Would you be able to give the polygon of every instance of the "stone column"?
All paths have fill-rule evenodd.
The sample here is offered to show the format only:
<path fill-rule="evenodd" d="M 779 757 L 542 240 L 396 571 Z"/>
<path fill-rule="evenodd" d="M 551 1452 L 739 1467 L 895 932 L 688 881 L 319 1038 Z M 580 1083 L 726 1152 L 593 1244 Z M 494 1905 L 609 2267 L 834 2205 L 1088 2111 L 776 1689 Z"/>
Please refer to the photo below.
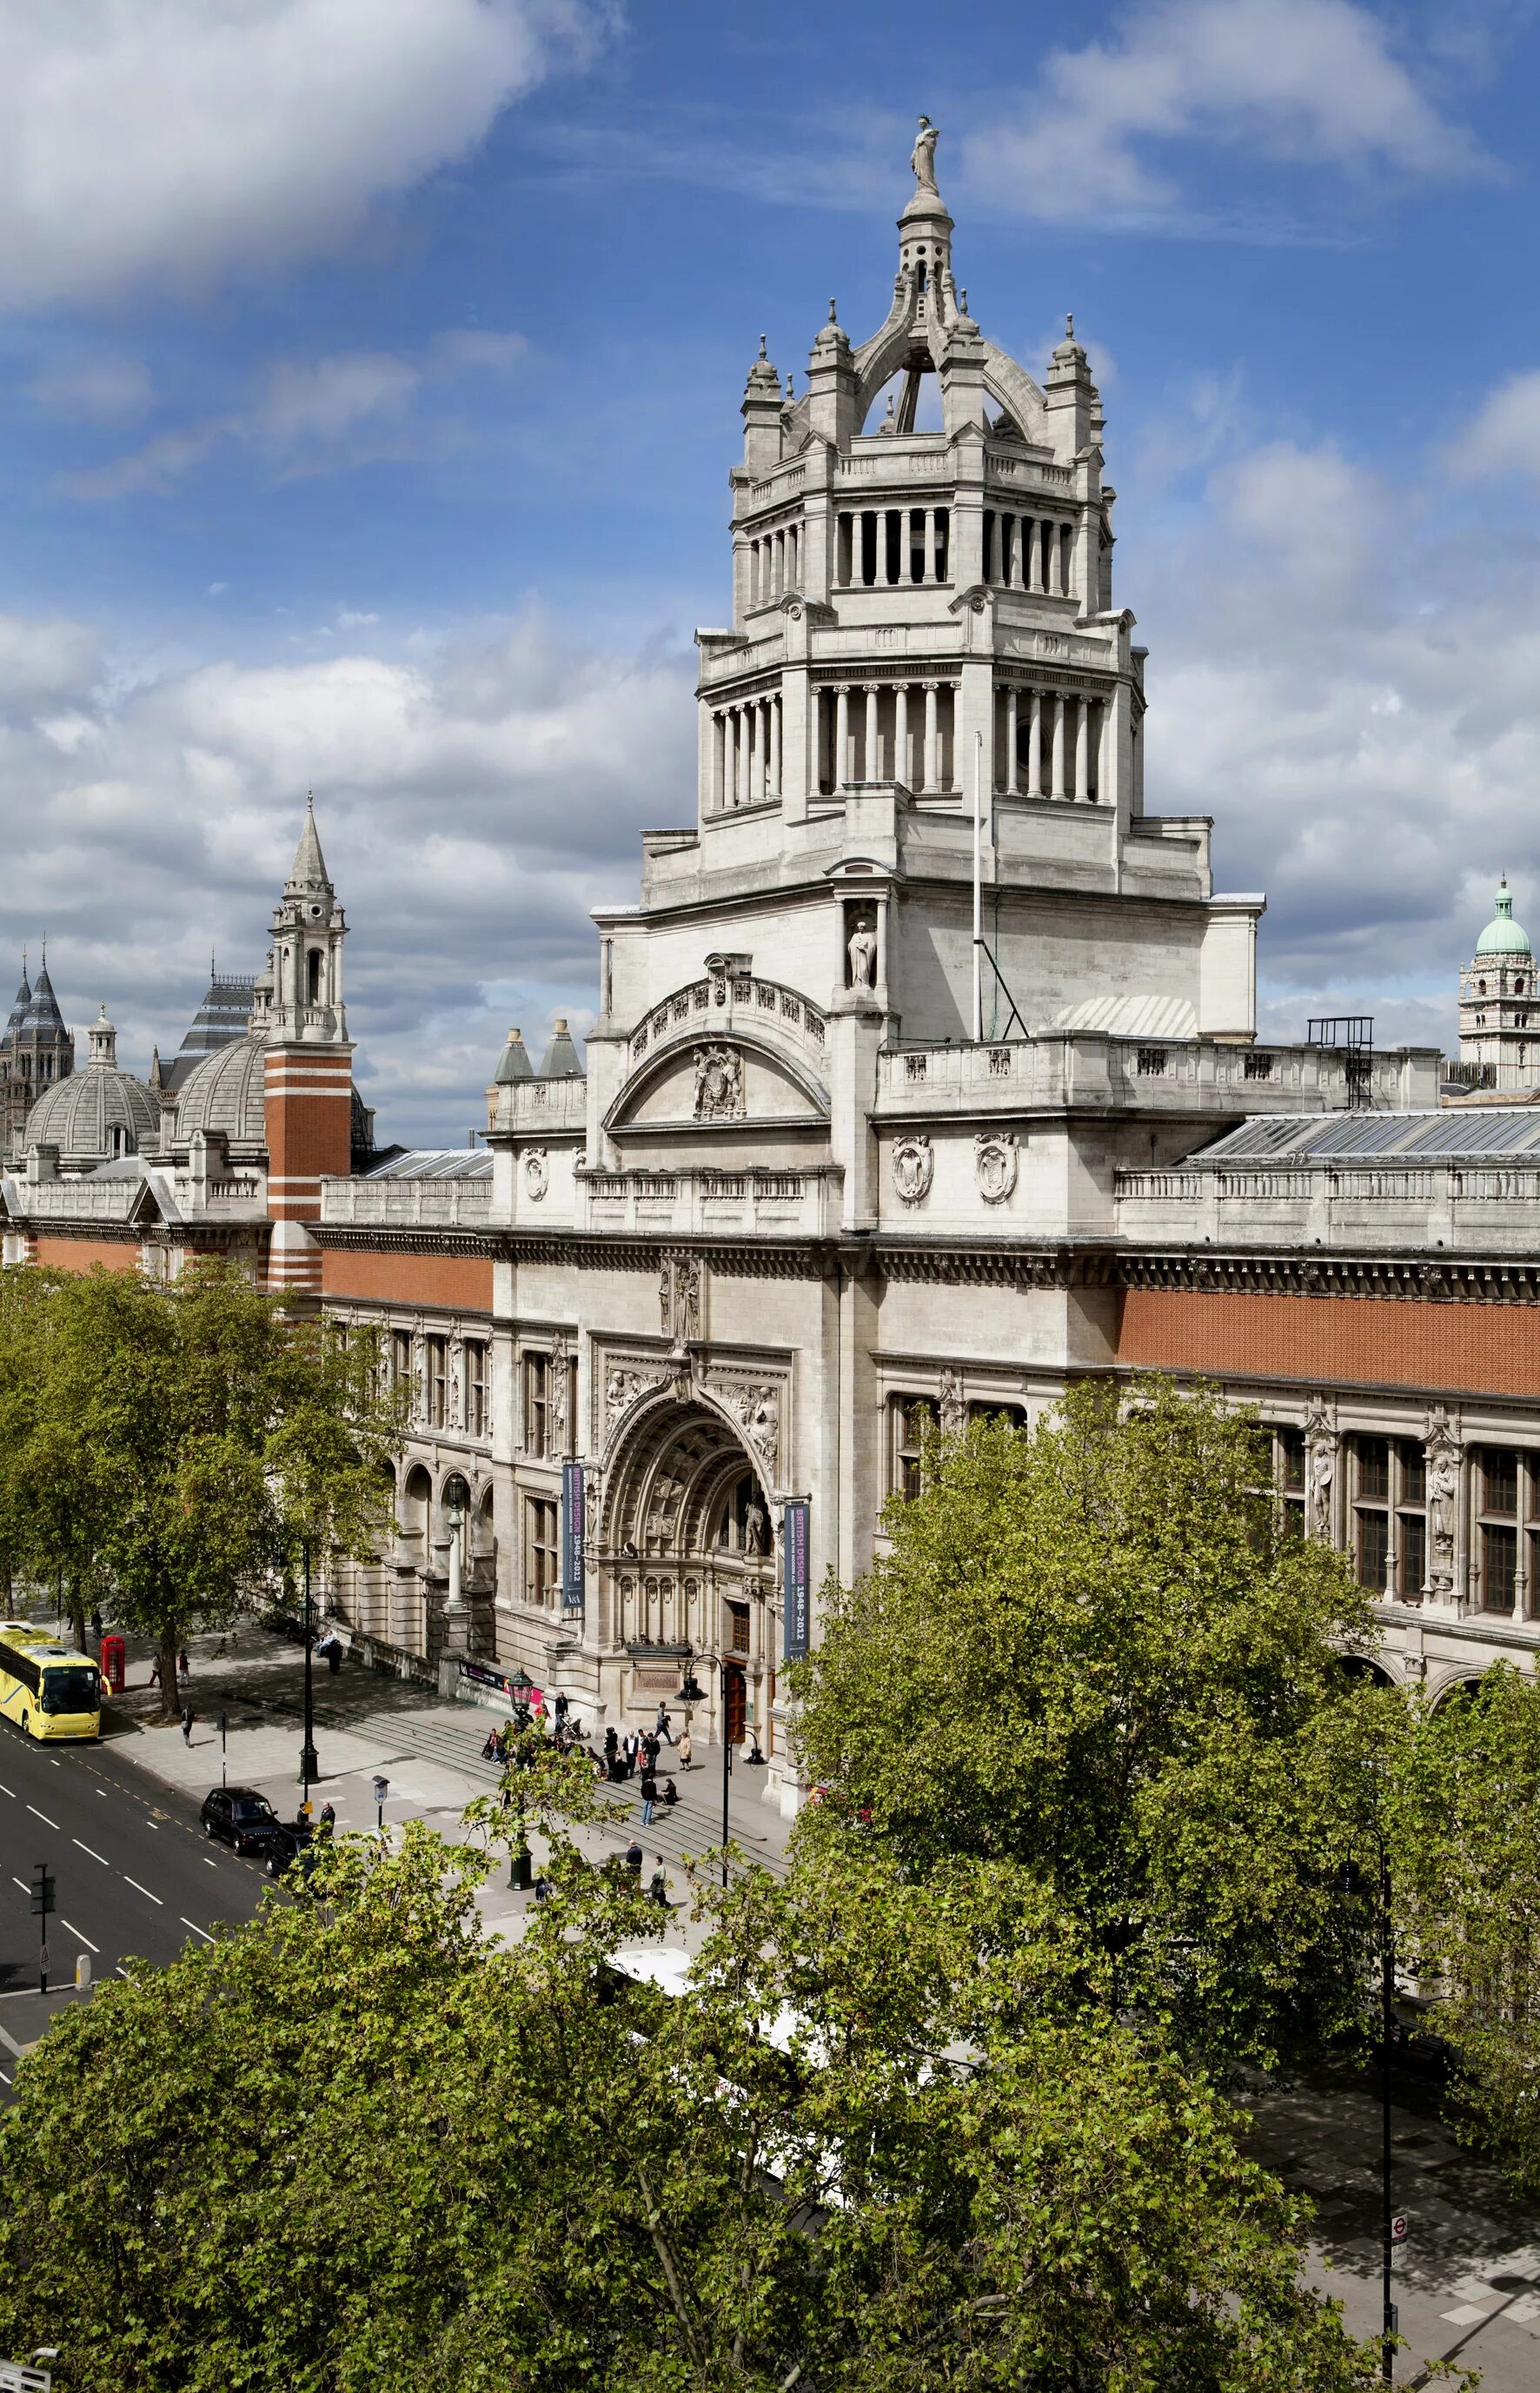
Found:
<path fill-rule="evenodd" d="M 769 787 L 767 794 L 778 799 L 781 793 L 781 700 L 777 695 L 767 701 L 769 713 Z"/>
<path fill-rule="evenodd" d="M 1077 803 L 1087 803 L 1089 796 L 1089 751 L 1090 712 L 1089 701 L 1082 697 L 1074 701 L 1076 713 L 1075 779 L 1075 796 Z"/>
<path fill-rule="evenodd" d="M 1068 527 L 1056 523 L 1053 528 L 1054 552 L 1053 586 L 1059 595 L 1069 595 L 1069 550 Z"/>
<path fill-rule="evenodd" d="M 1056 801 L 1065 798 L 1065 700 L 1062 695 L 1052 699 L 1051 768 L 1051 796 Z"/>
<path fill-rule="evenodd" d="M 836 790 L 845 788 L 848 777 L 849 709 L 849 686 L 842 685 L 837 687 L 836 701 L 835 759 L 834 784 Z"/>
<path fill-rule="evenodd" d="M 1030 713 L 1028 736 L 1027 792 L 1029 797 L 1040 799 L 1042 795 L 1042 698 L 1040 692 L 1035 690 L 1030 693 Z"/>
<path fill-rule="evenodd" d="M 910 768 L 908 753 L 908 688 L 907 685 L 899 685 L 895 691 L 894 754 L 894 778 L 908 786 L 910 779 Z"/>
<path fill-rule="evenodd" d="M 880 779 L 879 688 L 878 685 L 865 685 L 865 710 L 863 778 L 868 782 Z"/>
<path fill-rule="evenodd" d="M 1098 715 L 1099 729 L 1097 787 L 1098 802 L 1103 804 L 1116 804 L 1116 775 L 1114 760 L 1116 752 L 1116 709 L 1114 703 L 1104 700 L 1099 704 Z"/>
<path fill-rule="evenodd" d="M 1032 591 L 1040 595 L 1044 589 L 1042 554 L 1042 525 L 1039 519 L 1032 519 L 1030 526 L 1031 542 L 1030 552 L 1030 572 L 1029 586 Z"/>
<path fill-rule="evenodd" d="M 933 582 L 938 582 L 942 578 L 941 568 L 941 552 L 943 542 L 942 527 L 943 510 L 939 508 L 929 510 L 930 551 L 930 567 L 929 579 Z"/>
<path fill-rule="evenodd" d="M 938 785 L 938 726 L 937 683 L 928 682 L 923 685 L 925 695 L 923 790 L 926 793 L 934 793 Z"/>
<path fill-rule="evenodd" d="M 725 750 L 726 739 L 724 716 L 720 711 L 713 713 L 710 796 L 710 806 L 712 811 L 720 810 L 724 803 Z"/>
<path fill-rule="evenodd" d="M 763 792 L 763 750 L 761 703 L 758 700 L 750 702 L 748 709 L 748 752 L 747 804 L 756 804 Z"/>
<path fill-rule="evenodd" d="M 728 707 L 722 711 L 723 757 L 724 763 L 722 802 L 724 807 L 736 806 L 737 803 L 737 717 L 735 709 Z"/>
<path fill-rule="evenodd" d="M 737 740 L 738 744 L 738 786 L 737 804 L 742 806 L 752 803 L 752 749 L 749 705 L 741 704 L 738 711 Z"/>
<path fill-rule="evenodd" d="M 1008 687 L 1006 696 L 1006 760 L 1004 786 L 1009 794 L 1018 794 L 1019 786 L 1018 752 L 1019 705 L 1017 687 L 1012 684 Z"/>

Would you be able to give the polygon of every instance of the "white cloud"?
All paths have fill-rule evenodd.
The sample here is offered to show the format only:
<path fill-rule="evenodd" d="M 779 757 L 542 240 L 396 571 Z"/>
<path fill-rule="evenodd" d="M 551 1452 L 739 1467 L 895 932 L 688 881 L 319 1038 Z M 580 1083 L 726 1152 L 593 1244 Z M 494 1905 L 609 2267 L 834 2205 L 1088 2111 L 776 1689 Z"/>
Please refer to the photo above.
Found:
<path fill-rule="evenodd" d="M 475 373 L 506 375 L 528 353 L 528 344 L 520 333 L 455 333 L 437 334 L 418 355 L 365 350 L 271 363 L 251 406 L 162 432 L 138 448 L 103 464 L 61 475 L 56 487 L 67 497 L 110 500 L 141 491 L 167 491 L 221 451 L 234 446 L 254 455 L 276 479 L 336 470 L 387 457 L 423 454 L 453 435 L 434 409 L 463 376 Z"/>
<path fill-rule="evenodd" d="M 28 394 L 42 410 L 52 415 L 102 422 L 128 422 L 144 415 L 153 400 L 153 385 L 149 367 L 142 360 L 125 355 L 106 352 L 60 356 L 41 370 L 26 386 Z"/>
<path fill-rule="evenodd" d="M 1450 447 L 1447 458 L 1452 470 L 1468 478 L 1516 474 L 1540 478 L 1540 370 L 1515 373 L 1488 397 L 1468 425 Z"/>
<path fill-rule="evenodd" d="M 312 786 L 329 864 L 349 913 L 348 988 L 360 1079 L 385 1135 L 463 1141 L 512 1019 L 532 1039 L 557 1011 L 585 1021 L 597 965 L 591 905 L 635 896 L 640 823 L 689 819 L 694 801 L 693 659 L 669 652 L 609 653 L 566 639 L 534 608 L 514 621 L 479 625 L 405 665 L 358 650 L 291 666 L 218 660 L 149 681 L 121 668 L 110 688 L 79 626 L 31 626 L 34 672 L 0 711 L 0 771 L 10 797 L 7 876 L 0 923 L 13 948 L 47 925 L 53 975 L 77 1025 L 109 996 L 125 1060 L 143 1069 L 152 1040 L 174 1051 L 200 997 L 211 943 L 227 969 L 261 961 L 269 913 Z M 7 658 L 20 660 L 29 626 L 0 624 L 0 694 Z"/>
<path fill-rule="evenodd" d="M 16 707 L 30 709 L 90 688 L 100 668 L 98 638 L 88 627 L 67 620 L 37 620 L 0 614 L 0 708 Z"/>
<path fill-rule="evenodd" d="M 1435 180 L 1491 171 L 1468 131 L 1442 116 L 1392 46 L 1388 27 L 1373 11 L 1345 0 L 1157 0 L 1129 11 L 1116 38 L 1050 54 L 1038 88 L 1011 115 L 964 138 L 967 178 L 998 202 L 1050 219 L 1145 220 L 1185 211 L 1182 185 L 1156 160 L 1176 147 L 1245 148 L 1252 158 Z"/>
<path fill-rule="evenodd" d="M 584 54 L 604 33 L 609 15 L 599 0 L 11 0 L 0 17 L 0 305 L 109 298 L 140 282 L 186 284 L 334 249 L 374 201 L 402 192 L 476 148 L 502 110 L 564 59 Z"/>

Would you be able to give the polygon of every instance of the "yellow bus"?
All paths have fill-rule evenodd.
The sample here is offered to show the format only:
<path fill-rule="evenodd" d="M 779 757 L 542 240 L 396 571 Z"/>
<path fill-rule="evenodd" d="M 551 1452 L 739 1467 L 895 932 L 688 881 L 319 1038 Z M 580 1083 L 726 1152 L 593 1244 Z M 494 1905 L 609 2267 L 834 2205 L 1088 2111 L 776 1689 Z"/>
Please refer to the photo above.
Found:
<path fill-rule="evenodd" d="M 0 1622 L 0 1714 L 37 1740 L 100 1737 L 100 1680 L 98 1666 L 83 1654 L 57 1643 L 25 1624 Z"/>

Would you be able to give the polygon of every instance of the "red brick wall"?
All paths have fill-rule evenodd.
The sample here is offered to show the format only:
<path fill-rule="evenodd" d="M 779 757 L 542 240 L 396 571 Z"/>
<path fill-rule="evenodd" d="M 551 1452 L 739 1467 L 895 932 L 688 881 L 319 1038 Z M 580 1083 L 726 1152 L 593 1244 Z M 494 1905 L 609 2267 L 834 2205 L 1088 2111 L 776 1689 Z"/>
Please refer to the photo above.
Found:
<path fill-rule="evenodd" d="M 489 1259 L 327 1248 L 322 1250 L 323 1291 L 328 1298 L 353 1298 L 446 1309 L 491 1311 L 493 1266 Z"/>
<path fill-rule="evenodd" d="M 1540 1307 L 1390 1300 L 1135 1288 L 1120 1293 L 1116 1357 L 1121 1364 L 1185 1369 L 1216 1377 L 1269 1378 L 1540 1397 Z"/>
<path fill-rule="evenodd" d="M 35 1260 L 39 1264 L 65 1272 L 85 1274 L 98 1265 L 115 1271 L 128 1271 L 139 1266 L 141 1249 L 137 1235 L 120 1241 L 107 1238 L 66 1237 L 42 1234 L 36 1239 Z"/>

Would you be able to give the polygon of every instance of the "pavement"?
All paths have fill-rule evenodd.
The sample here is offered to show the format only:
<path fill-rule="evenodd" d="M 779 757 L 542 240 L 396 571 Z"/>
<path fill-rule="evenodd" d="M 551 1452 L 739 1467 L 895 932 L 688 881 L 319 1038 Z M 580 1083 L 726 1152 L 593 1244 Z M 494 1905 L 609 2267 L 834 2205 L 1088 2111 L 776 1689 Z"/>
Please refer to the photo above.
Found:
<path fill-rule="evenodd" d="M 23 2051 L 62 2005 L 83 1998 L 69 1985 L 42 2001 L 35 1992 L 36 1927 L 28 1911 L 26 1882 L 40 1858 L 57 1872 L 59 1913 L 49 1926 L 54 1981 L 72 1979 L 77 1954 L 87 1953 L 98 1981 L 137 1953 L 164 1962 L 191 1936 L 252 1915 L 267 1883 L 258 1867 L 202 1841 L 197 1806 L 219 1778 L 257 1788 L 288 1818 L 299 1801 L 298 1759 L 303 1731 L 303 1656 L 299 1646 L 252 1629 L 191 1644 L 192 1741 L 159 1722 L 148 1654 L 131 1651 L 128 1691 L 106 1711 L 102 1744 L 51 1753 L 0 1722 L 0 2099 Z M 1480 2370 L 1482 2393 L 1533 2393 L 1540 2383 L 1540 2209 L 1514 2203 L 1497 2172 L 1457 2148 L 1441 2119 L 1436 2087 L 1407 2075 L 1393 2083 L 1394 2200 L 1411 2228 L 1397 2260 L 1395 2296 L 1408 2349 L 1396 2355 L 1395 2384 L 1420 2389 L 1436 2359 Z M 340 1674 L 313 1670 L 318 1801 L 331 1799 L 342 1829 L 374 1826 L 373 1776 L 387 1778 L 386 1826 L 421 1817 L 452 1837 L 466 1802 L 497 1787 L 499 1773 L 480 1749 L 498 1715 L 346 1662 Z M 1316 2206 L 1311 2276 L 1342 2304 L 1351 2331 L 1367 2335 L 1379 2330 L 1379 2113 L 1375 2082 L 1347 2074 L 1250 2081 L 1239 2090 L 1252 2113 L 1257 2157 Z M 606 1790 L 612 1816 L 574 1838 L 593 1859 L 621 1850 L 635 1830 L 648 1872 L 663 1858 L 672 1906 L 661 1948 L 639 1948 L 634 1960 L 666 1981 L 682 1975 L 701 1933 L 690 1919 L 685 1858 L 719 1850 L 722 1832 L 722 1749 L 698 1746 L 695 1769 L 672 1772 L 682 1800 L 642 1831 L 636 1783 Z M 790 1827 L 762 1798 L 763 1774 L 737 1762 L 728 1785 L 730 1827 L 746 1858 L 785 1876 Z M 478 1898 L 490 1934 L 517 1937 L 531 1898 L 510 1890 L 499 1870 Z M 229 1723 L 223 1742 L 214 1722 L 222 1708 Z"/>

